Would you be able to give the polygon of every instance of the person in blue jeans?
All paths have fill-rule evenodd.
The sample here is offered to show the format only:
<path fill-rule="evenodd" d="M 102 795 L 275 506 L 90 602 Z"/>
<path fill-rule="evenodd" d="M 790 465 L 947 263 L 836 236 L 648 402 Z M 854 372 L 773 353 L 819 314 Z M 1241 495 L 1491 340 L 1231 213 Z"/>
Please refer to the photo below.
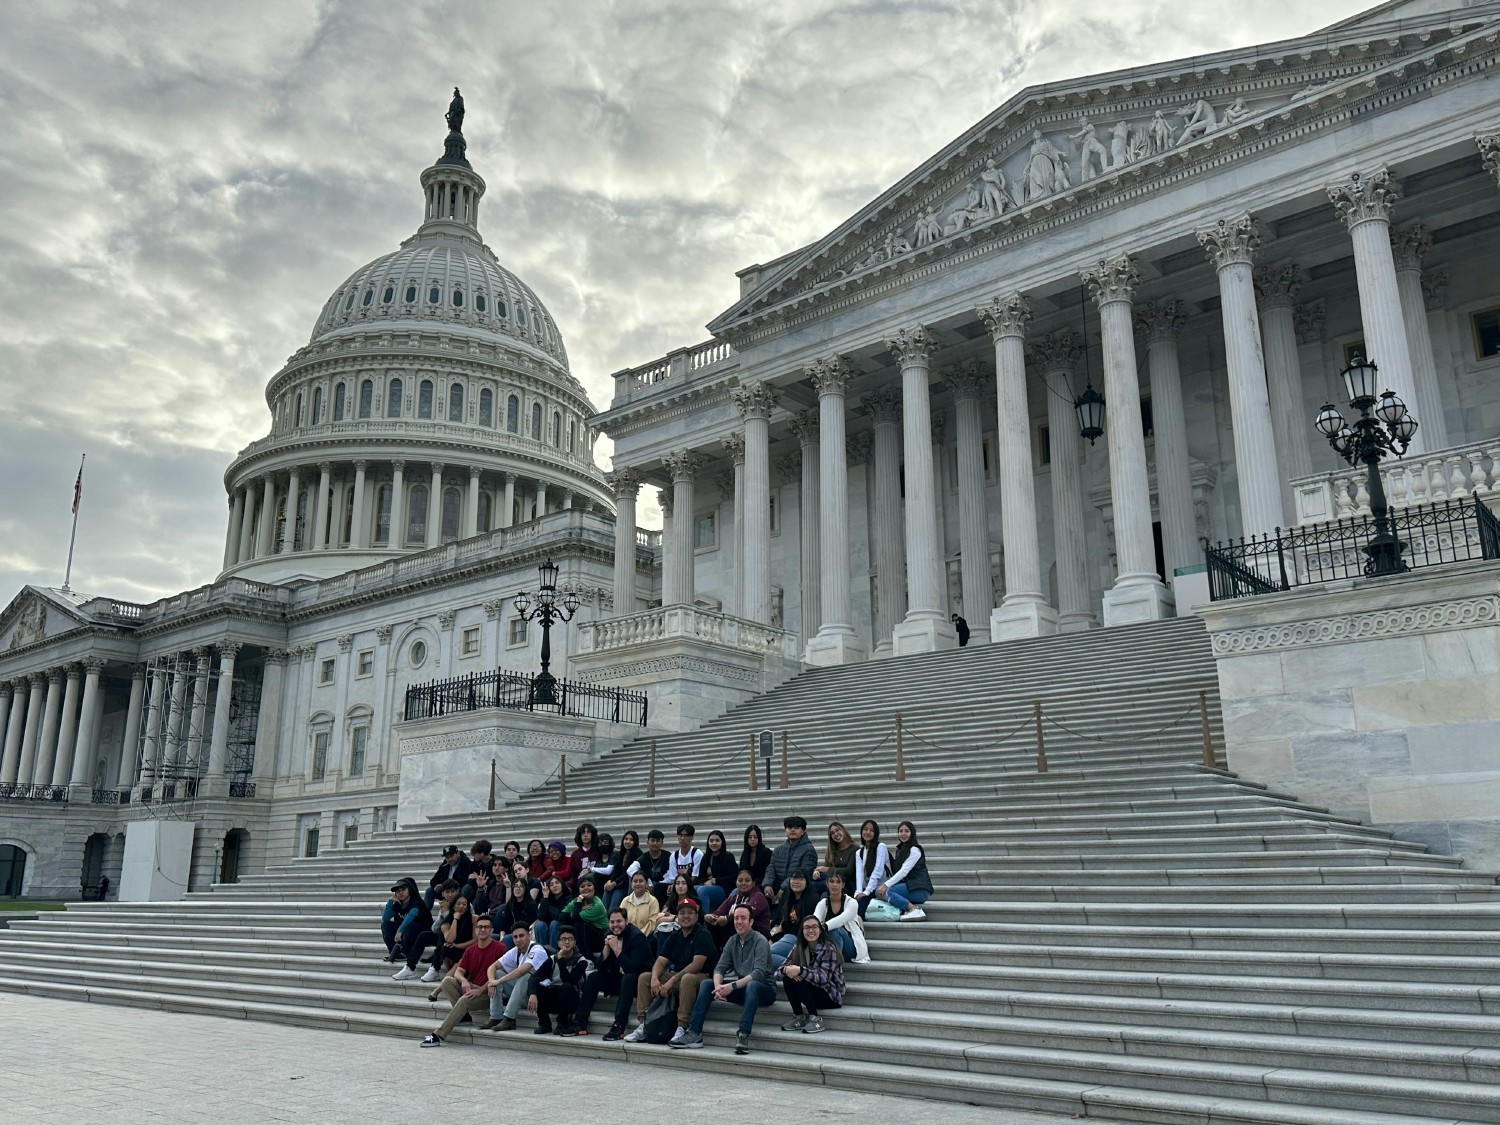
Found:
<path fill-rule="evenodd" d="M 431 915 L 423 902 L 421 893 L 413 879 L 408 877 L 391 886 L 391 896 L 384 908 L 381 925 L 382 936 L 387 952 L 383 960 L 392 962 L 405 960 L 408 940 L 416 933 L 431 928 Z"/>
<path fill-rule="evenodd" d="M 776 994 L 768 939 L 753 928 L 753 913 L 748 906 L 734 907 L 732 914 L 734 936 L 730 937 L 720 955 L 712 978 L 700 982 L 696 1001 L 686 1029 L 675 1036 L 669 1046 L 681 1049 L 697 1049 L 703 1046 L 702 1029 L 711 1003 L 716 1000 L 737 1004 L 743 1007 L 736 1036 L 735 1054 L 743 1055 L 749 1052 L 751 1031 L 759 1008 L 775 1002 Z"/>
<path fill-rule="evenodd" d="M 898 826 L 898 845 L 891 854 L 892 871 L 876 889 L 876 895 L 902 911 L 899 921 L 917 921 L 926 917 L 921 905 L 930 899 L 933 889 L 928 872 L 923 848 L 919 845 L 914 823 L 904 819 Z"/>

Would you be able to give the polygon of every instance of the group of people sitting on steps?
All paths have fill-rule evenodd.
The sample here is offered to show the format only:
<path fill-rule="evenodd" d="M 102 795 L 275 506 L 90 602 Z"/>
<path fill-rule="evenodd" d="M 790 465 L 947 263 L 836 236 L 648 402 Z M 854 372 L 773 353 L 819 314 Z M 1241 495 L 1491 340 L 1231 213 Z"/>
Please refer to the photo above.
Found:
<path fill-rule="evenodd" d="M 422 1046 L 439 1047 L 458 1024 L 488 1013 L 479 1030 L 512 1031 L 523 1009 L 537 1016 L 536 1034 L 584 1036 L 599 995 L 615 998 L 613 1018 L 604 1041 L 661 1042 L 682 1050 L 702 1047 L 705 1018 L 714 1000 L 742 1007 L 734 1051 L 747 1054 L 757 1010 L 776 1001 L 779 984 L 794 1014 L 781 1029 L 814 1034 L 824 1029 L 822 1013 L 842 1006 L 845 993 L 844 964 L 870 961 L 862 924 L 867 917 L 919 921 L 933 888 L 914 824 L 902 820 L 894 844 L 883 843 L 875 820 L 863 821 L 856 840 L 839 821 L 831 823 L 822 857 L 808 838 L 806 820 L 793 815 L 783 820 L 784 841 L 772 851 L 755 824 L 746 828 L 738 860 L 729 850 L 723 832 L 711 831 L 700 850 L 692 824 L 677 826 L 677 850 L 665 851 L 662 831 L 649 831 L 643 851 L 636 831 L 625 831 L 618 843 L 586 822 L 577 828 L 571 853 L 561 840 L 506 843 L 497 855 L 488 840 L 476 840 L 468 855 L 450 845 L 424 891 L 409 877 L 394 884 L 381 921 L 387 962 L 405 962 L 393 979 L 412 980 L 425 957 L 428 967 L 420 983 L 437 985 L 427 999 L 447 999 L 453 1008 Z"/>

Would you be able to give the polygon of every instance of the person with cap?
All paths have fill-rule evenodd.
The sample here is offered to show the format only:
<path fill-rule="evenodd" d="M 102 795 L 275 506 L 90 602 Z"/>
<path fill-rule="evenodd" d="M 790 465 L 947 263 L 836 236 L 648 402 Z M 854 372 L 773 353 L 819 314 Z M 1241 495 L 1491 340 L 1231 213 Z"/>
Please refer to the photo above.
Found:
<path fill-rule="evenodd" d="M 749 1053 L 751 1031 L 759 1008 L 775 1001 L 776 993 L 768 939 L 753 928 L 753 911 L 748 905 L 739 905 L 732 910 L 734 932 L 720 954 L 711 979 L 701 980 L 685 1034 L 672 1040 L 671 1047 L 694 1050 L 703 1046 L 702 1028 L 711 1004 L 715 1000 L 737 1004 L 743 1008 L 736 1035 L 735 1054 L 742 1055 Z"/>
<path fill-rule="evenodd" d="M 424 895 L 424 903 L 430 911 L 439 890 L 445 882 L 452 879 L 462 887 L 468 879 L 471 869 L 469 861 L 457 844 L 449 844 L 443 850 L 441 863 L 434 874 Z"/>
<path fill-rule="evenodd" d="M 679 929 L 664 942 L 648 976 L 643 974 L 637 985 L 637 1026 L 626 1038 L 626 1042 L 638 1043 L 645 1040 L 645 1015 L 654 998 L 669 996 L 674 989 L 678 992 L 677 1030 L 671 1042 L 678 1043 L 685 1036 L 700 984 L 707 978 L 706 967 L 717 955 L 716 945 L 704 926 L 699 926 L 699 903 L 688 897 L 679 904 L 678 915 Z"/>
<path fill-rule="evenodd" d="M 390 962 L 405 961 L 407 944 L 416 934 L 431 927 L 431 915 L 414 880 L 408 876 L 391 886 L 391 896 L 384 908 L 381 926 L 383 940 L 387 950 L 384 960 Z"/>
<path fill-rule="evenodd" d="M 787 816 L 783 822 L 785 842 L 774 849 L 762 883 L 762 888 L 769 902 L 774 905 L 782 889 L 793 873 L 800 872 L 810 878 L 817 864 L 816 849 L 806 837 L 807 821 L 799 816 Z"/>
<path fill-rule="evenodd" d="M 428 998 L 434 1002 L 440 997 L 446 997 L 453 1006 L 449 1014 L 437 1030 L 422 1039 L 420 1047 L 439 1047 L 459 1023 L 490 1005 L 490 987 L 487 983 L 490 968 L 504 952 L 504 946 L 493 938 L 492 925 L 488 917 L 480 916 L 474 922 L 475 943 L 466 950 L 456 966 Z"/>

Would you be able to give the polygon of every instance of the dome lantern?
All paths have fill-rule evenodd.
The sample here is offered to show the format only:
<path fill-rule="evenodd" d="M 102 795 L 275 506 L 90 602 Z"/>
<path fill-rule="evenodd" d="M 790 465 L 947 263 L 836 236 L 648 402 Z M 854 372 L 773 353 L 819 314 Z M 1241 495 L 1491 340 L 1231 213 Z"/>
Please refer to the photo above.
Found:
<path fill-rule="evenodd" d="M 459 89 L 455 86 L 453 98 L 445 118 L 449 128 L 445 141 L 443 155 L 420 175 L 425 197 L 424 224 L 417 234 L 442 234 L 479 240 L 477 219 L 478 203 L 485 190 L 484 180 L 473 170 L 466 157 L 466 142 L 461 131 L 466 109 Z"/>

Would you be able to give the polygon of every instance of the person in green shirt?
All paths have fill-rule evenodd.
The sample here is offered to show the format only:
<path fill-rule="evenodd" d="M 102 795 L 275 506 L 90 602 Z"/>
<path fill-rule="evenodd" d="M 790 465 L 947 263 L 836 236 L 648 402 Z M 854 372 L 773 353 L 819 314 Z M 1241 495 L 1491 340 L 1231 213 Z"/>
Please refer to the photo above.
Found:
<path fill-rule="evenodd" d="M 584 876 L 579 880 L 577 897 L 565 906 L 561 912 L 560 925 L 571 925 L 575 931 L 580 951 L 597 963 L 602 953 L 604 935 L 608 929 L 608 915 L 602 899 L 597 895 L 595 882 L 592 876 Z"/>

